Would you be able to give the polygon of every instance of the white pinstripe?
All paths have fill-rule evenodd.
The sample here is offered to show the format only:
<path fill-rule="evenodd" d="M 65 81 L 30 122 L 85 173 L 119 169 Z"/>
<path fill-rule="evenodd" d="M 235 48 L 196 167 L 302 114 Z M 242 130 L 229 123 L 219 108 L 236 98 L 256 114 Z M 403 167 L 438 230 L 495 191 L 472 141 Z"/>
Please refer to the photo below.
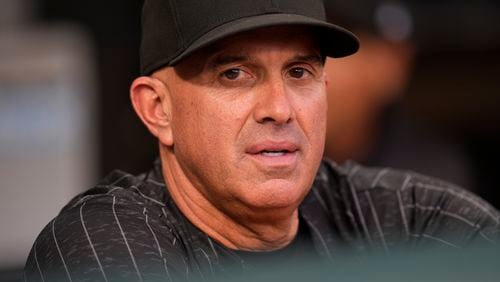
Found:
<path fill-rule="evenodd" d="M 149 200 L 164 207 L 166 206 L 165 204 L 157 200 L 147 196 L 140 191 L 137 186 L 132 186 L 129 188 L 136 190 L 142 198 Z"/>
<path fill-rule="evenodd" d="M 441 207 L 437 206 L 438 207 L 432 206 L 423 206 L 417 203 L 418 204 L 410 205 L 405 205 L 405 208 L 414 209 L 418 209 L 426 211 L 438 211 L 442 214 L 446 216 L 452 217 L 465 223 L 470 226 L 479 229 L 482 227 L 479 225 L 474 223 L 458 214 L 446 211 L 441 209 Z"/>
<path fill-rule="evenodd" d="M 208 235 L 206 235 L 207 238 L 210 246 L 216 258 L 217 260 L 218 258 L 218 254 L 215 249 L 214 245 L 212 241 Z"/>
<path fill-rule="evenodd" d="M 163 255 L 161 248 L 156 235 L 149 223 L 148 220 L 148 216 L 145 206 L 143 212 L 143 213 L 145 216 L 145 221 L 152 235 L 157 246 L 158 251 L 160 256 L 162 259 L 163 260 L 166 273 L 170 281 L 172 281 L 172 279 L 170 275 L 166 261 L 166 259 Z"/>
<path fill-rule="evenodd" d="M 116 190 L 122 189 L 126 189 L 123 187 L 119 186 L 115 186 L 117 183 L 124 179 L 128 177 L 134 177 L 133 175 L 129 174 L 124 174 L 116 180 L 111 183 L 112 184 L 100 185 L 95 185 L 94 188 L 105 188 L 107 189 L 113 187 L 113 188 L 108 191 L 105 195 L 109 195 L 110 194 Z M 77 204 L 78 204 L 83 201 L 85 201 L 89 198 L 92 198 L 97 197 L 103 195 L 101 194 L 97 195 L 89 195 L 84 197 L 79 200 Z"/>
<path fill-rule="evenodd" d="M 320 181 L 324 183 L 327 183 L 328 181 L 328 177 L 326 173 L 325 173 L 320 169 L 317 174 L 315 180 Z"/>
<path fill-rule="evenodd" d="M 482 237 L 490 243 L 494 244 L 494 245 L 498 244 L 496 242 L 488 237 L 481 231 L 479 233 L 481 237 Z"/>
<path fill-rule="evenodd" d="M 168 220 L 168 217 L 166 212 L 163 206 L 162 208 L 162 212 L 165 218 Z M 173 246 L 175 246 L 177 238 L 175 236 L 172 243 Z M 172 231 L 171 228 L 170 231 Z"/>
<path fill-rule="evenodd" d="M 313 187 L 313 193 L 315 197 L 319 202 L 322 207 L 323 207 L 324 211 L 328 213 L 329 211 L 326 204 L 323 199 L 322 199 L 318 193 L 319 193 L 316 188 L 315 190 Z"/>
<path fill-rule="evenodd" d="M 37 241 L 35 241 L 34 249 L 35 263 L 36 261 L 37 268 L 40 274 L 42 282 L 45 282 L 45 280 L 37 258 Z"/>
<path fill-rule="evenodd" d="M 115 185 L 122 180 L 129 177 L 133 177 L 133 178 L 136 176 L 129 174 L 126 173 L 120 177 L 116 180 L 114 181 L 110 184 L 107 186 L 113 186 Z"/>
<path fill-rule="evenodd" d="M 96 185 L 95 188 L 109 188 L 114 187 L 111 189 L 103 195 L 108 195 L 115 191 L 116 190 L 122 189 L 126 189 L 126 188 L 119 186 L 114 186 L 100 185 Z M 90 195 L 86 196 L 83 198 L 81 199 L 86 199 L 86 197 L 101 196 L 104 194 L 98 194 L 96 195 Z"/>
<path fill-rule="evenodd" d="M 196 266 L 201 277 L 203 281 L 206 281 L 206 279 L 203 273 L 202 272 L 200 267 L 198 263 L 195 263 Z"/>
<path fill-rule="evenodd" d="M 367 226 L 359 202 L 357 197 L 356 192 L 354 189 L 354 185 L 351 183 L 348 184 L 349 188 L 353 197 L 357 212 L 358 212 L 362 227 L 367 238 L 370 244 L 373 244 L 370 234 L 369 234 Z M 349 182 L 351 182 L 350 178 L 352 178 L 358 170 L 360 168 L 356 167 L 349 174 L 349 179 L 348 177 Z"/>
<path fill-rule="evenodd" d="M 432 190 L 442 192 L 446 192 L 451 194 L 459 198 L 471 203 L 475 206 L 480 209 L 495 221 L 496 225 L 500 223 L 500 220 L 491 213 L 492 212 L 474 199 L 475 198 L 465 196 L 463 193 L 459 193 L 453 190 L 449 189 L 447 189 L 433 185 L 421 183 L 415 183 L 415 185 L 420 187 L 424 189 Z"/>
<path fill-rule="evenodd" d="M 200 251 L 201 251 L 207 260 L 208 261 L 211 273 L 214 274 L 212 263 L 210 257 L 208 255 L 203 249 L 199 248 L 197 249 Z"/>
<path fill-rule="evenodd" d="M 55 244 L 58 252 L 61 259 L 66 273 L 70 282 L 72 282 L 72 279 L 67 266 L 58 243 L 57 240 L 55 233 L 55 223 L 57 219 L 57 216 L 52 222 L 52 233 Z"/>
<path fill-rule="evenodd" d="M 370 208 L 372 214 L 378 231 L 381 237 L 382 244 L 384 248 L 385 251 L 388 252 L 388 249 L 383 231 L 381 226 L 379 217 L 374 205 L 370 192 L 368 190 L 364 192 L 367 198 Z M 379 171 L 371 184 L 371 189 L 374 189 L 382 177 L 386 174 L 388 170 L 386 169 L 382 169 L 384 170 Z"/>
<path fill-rule="evenodd" d="M 104 187 L 108 188 L 112 186 L 114 186 L 119 182 L 124 179 L 130 177 L 135 177 L 134 175 L 128 174 L 125 173 L 125 174 L 120 177 L 111 183 L 109 184 L 101 185 L 97 185 L 94 187 Z"/>
<path fill-rule="evenodd" d="M 396 191 L 397 196 L 398 200 L 398 204 L 400 209 L 400 211 L 402 218 L 403 223 L 407 237 L 410 233 L 408 223 L 406 216 L 406 212 L 405 212 L 401 194 L 401 191 L 405 189 L 411 179 L 411 175 L 409 174 L 407 174 L 403 183 L 402 187 Z"/>
<path fill-rule="evenodd" d="M 372 182 L 370 188 L 375 188 L 375 187 L 383 176 L 384 175 L 388 172 L 388 169 L 383 169 L 379 171 Z"/>
<path fill-rule="evenodd" d="M 186 277 L 188 277 L 190 272 L 189 271 L 189 267 L 184 257 L 183 260 L 183 261 L 185 265 L 186 269 Z"/>
<path fill-rule="evenodd" d="M 369 191 L 365 191 L 365 195 L 367 198 L 370 208 L 372 214 L 377 228 L 378 233 L 380 234 L 381 238 L 380 238 L 385 251 L 388 252 L 388 248 L 385 240 L 385 236 L 382 229 L 374 204 L 370 194 Z"/>
<path fill-rule="evenodd" d="M 351 210 L 347 210 L 345 211 L 347 215 L 353 223 L 354 221 L 355 223 L 355 217 Z"/>
<path fill-rule="evenodd" d="M 80 220 L 86 236 L 93 253 L 96 260 L 103 276 L 104 280 L 107 282 L 108 280 L 101 263 L 90 237 L 83 218 L 83 208 L 86 203 L 85 201 L 81 206 L 80 209 Z"/>
<path fill-rule="evenodd" d="M 437 241 L 442 243 L 456 248 L 460 248 L 460 247 L 454 244 L 443 239 L 439 238 L 426 234 L 411 234 L 411 236 L 420 238 L 421 237 Z"/>
<path fill-rule="evenodd" d="M 442 215 L 454 218 L 466 224 L 479 230 L 479 233 L 483 238 L 492 243 L 496 243 L 491 239 L 489 238 L 480 230 L 482 226 L 474 223 L 469 220 L 458 214 L 443 210 L 439 207 L 428 206 L 424 206 L 417 204 L 413 205 L 406 205 L 405 208 L 420 209 L 420 210 L 429 211 L 439 211 Z"/>
<path fill-rule="evenodd" d="M 154 184 L 158 186 L 166 187 L 166 184 L 161 182 L 159 182 L 153 179 L 148 177 L 149 178 L 142 177 L 144 182 L 145 181 L 146 181 Z M 133 177 L 137 177 L 131 174 L 125 173 L 126 174 Z M 149 176 L 149 174 L 148 174 L 145 176 Z M 144 175 L 143 173 L 142 175 Z"/>
<path fill-rule="evenodd" d="M 184 257 L 183 260 L 183 261 L 186 268 L 186 278 L 188 278 L 190 273 L 189 267 Z M 168 216 L 166 212 L 164 207 L 162 207 L 162 212 L 165 218 L 168 220 Z M 174 246 L 175 246 L 176 237 L 174 237 L 173 247 Z"/>
<path fill-rule="evenodd" d="M 126 237 L 126 236 L 123 230 L 115 210 L 116 196 L 113 196 L 113 200 L 112 209 L 114 216 L 120 230 L 121 234 L 126 246 L 132 261 L 134 267 L 137 273 L 139 280 L 139 281 L 143 281 L 142 275 L 141 274 L 139 270 L 134 257 L 131 250 L 127 240 Z"/>
<path fill-rule="evenodd" d="M 83 202 L 87 202 L 88 200 L 102 196 L 102 194 L 99 194 L 95 195 L 88 195 L 83 197 L 76 202 L 72 207 L 75 207 L 79 205 Z M 104 194 L 104 195 L 108 195 L 115 191 L 116 190 L 121 189 L 125 189 L 122 187 L 114 187 Z M 95 188 L 103 187 L 104 188 L 110 188 L 110 187 L 103 185 L 96 185 Z"/>
<path fill-rule="evenodd" d="M 156 185 L 164 187 L 167 186 L 163 183 L 161 183 L 152 179 L 148 178 L 146 181 L 150 182 Z"/>
<path fill-rule="evenodd" d="M 326 242 L 323 237 L 321 233 L 313 224 L 310 224 L 309 227 L 311 227 L 313 231 L 317 235 L 327 254 L 329 259 L 333 259 L 332 258 L 330 251 L 327 246 Z M 304 214 L 303 216 L 305 216 Z"/>

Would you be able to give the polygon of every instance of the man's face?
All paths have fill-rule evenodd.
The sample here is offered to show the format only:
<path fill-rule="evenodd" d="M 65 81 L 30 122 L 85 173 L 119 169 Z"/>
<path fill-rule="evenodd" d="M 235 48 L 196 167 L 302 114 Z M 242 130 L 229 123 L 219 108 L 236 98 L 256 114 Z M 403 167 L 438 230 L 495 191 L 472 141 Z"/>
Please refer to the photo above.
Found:
<path fill-rule="evenodd" d="M 200 194 L 218 209 L 230 214 L 258 209 L 296 208 L 310 188 L 323 154 L 327 105 L 323 64 L 319 47 L 306 28 L 279 27 L 247 32 L 227 39 L 186 59 L 174 68 L 169 68 L 159 75 L 169 90 L 172 108 L 171 121 L 174 144 L 171 149 L 183 173 Z"/>

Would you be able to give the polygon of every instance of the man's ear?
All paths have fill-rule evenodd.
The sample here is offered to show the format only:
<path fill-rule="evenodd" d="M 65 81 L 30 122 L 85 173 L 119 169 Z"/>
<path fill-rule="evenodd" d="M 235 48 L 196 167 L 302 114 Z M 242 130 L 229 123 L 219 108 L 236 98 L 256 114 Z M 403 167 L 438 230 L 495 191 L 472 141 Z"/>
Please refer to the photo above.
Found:
<path fill-rule="evenodd" d="M 171 102 L 169 89 L 167 87 L 161 80 L 153 77 L 139 77 L 133 81 L 130 90 L 130 95 L 131 101 L 136 113 L 152 134 L 158 138 L 161 143 L 167 146 L 172 146 L 174 142 L 173 138 L 171 122 Z"/>

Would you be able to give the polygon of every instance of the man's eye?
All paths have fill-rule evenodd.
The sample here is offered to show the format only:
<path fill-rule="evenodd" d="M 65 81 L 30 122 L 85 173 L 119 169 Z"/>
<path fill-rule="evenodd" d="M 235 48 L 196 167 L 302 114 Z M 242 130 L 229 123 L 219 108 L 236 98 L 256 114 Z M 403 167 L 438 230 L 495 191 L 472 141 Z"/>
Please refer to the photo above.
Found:
<path fill-rule="evenodd" d="M 303 69 L 305 68 L 296 67 L 291 69 L 290 69 L 289 73 L 291 77 L 296 78 L 302 78 L 307 74 L 307 70 Z"/>
<path fill-rule="evenodd" d="M 241 74 L 242 71 L 240 69 L 236 69 L 230 69 L 223 72 L 222 75 L 225 78 L 230 80 L 234 80 L 238 78 Z"/>

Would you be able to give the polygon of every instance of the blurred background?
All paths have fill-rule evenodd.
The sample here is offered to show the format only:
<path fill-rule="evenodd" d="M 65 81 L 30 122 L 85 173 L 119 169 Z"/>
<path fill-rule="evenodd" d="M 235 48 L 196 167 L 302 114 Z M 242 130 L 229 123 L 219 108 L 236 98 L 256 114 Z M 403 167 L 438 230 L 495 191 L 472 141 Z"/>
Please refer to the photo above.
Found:
<path fill-rule="evenodd" d="M 112 169 L 120 169 L 135 173 L 149 169 L 157 154 L 157 145 L 135 115 L 129 101 L 129 85 L 138 74 L 138 52 L 140 33 L 140 0 L 75 1 L 69 0 L 0 0 L 0 281 L 16 281 L 35 238 L 43 227 L 73 195 L 88 188 Z M 325 154 L 340 163 L 350 158 L 367 165 L 398 167 L 436 176 L 465 186 L 500 208 L 500 189 L 496 176 L 500 154 L 500 2 L 484 0 L 386 1 L 381 0 L 349 1 L 326 0 L 329 19 L 352 30 L 359 35 L 362 46 L 357 56 L 329 61 L 327 65 L 329 84 L 329 132 Z"/>

